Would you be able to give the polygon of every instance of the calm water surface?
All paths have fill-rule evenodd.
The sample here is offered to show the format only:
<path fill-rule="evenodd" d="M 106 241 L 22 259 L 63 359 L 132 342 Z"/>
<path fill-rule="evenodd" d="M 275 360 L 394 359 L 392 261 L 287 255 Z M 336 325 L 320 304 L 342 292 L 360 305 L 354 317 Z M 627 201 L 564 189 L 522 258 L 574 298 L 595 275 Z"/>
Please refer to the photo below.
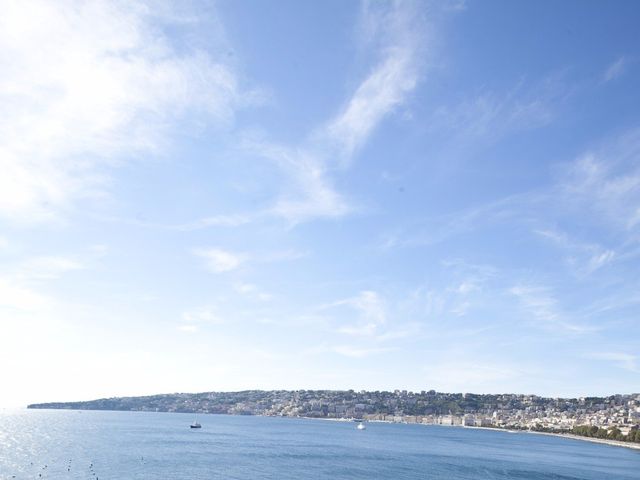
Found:
<path fill-rule="evenodd" d="M 354 424 L 316 420 L 210 415 L 199 416 L 202 430 L 190 430 L 193 415 L 160 413 L 25 410 L 0 413 L 0 479 L 84 479 L 394 479 L 585 479 L 640 479 L 640 451 L 547 436 L 445 427 L 369 423 L 366 431 L 357 431 Z"/>

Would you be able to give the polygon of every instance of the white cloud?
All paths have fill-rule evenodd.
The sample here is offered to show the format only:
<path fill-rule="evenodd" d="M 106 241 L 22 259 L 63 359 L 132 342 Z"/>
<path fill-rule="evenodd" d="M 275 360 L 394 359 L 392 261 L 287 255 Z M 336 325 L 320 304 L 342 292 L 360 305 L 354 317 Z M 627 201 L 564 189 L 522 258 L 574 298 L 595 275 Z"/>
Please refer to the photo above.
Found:
<path fill-rule="evenodd" d="M 166 143 L 166 131 L 188 111 L 205 116 L 211 123 L 224 124 L 231 121 L 235 109 L 246 103 L 233 70 L 223 62 L 201 51 L 177 50 L 163 32 L 161 23 L 176 21 L 167 10 L 161 18 L 152 4 L 141 3 L 63 0 L 55 2 L 28 0 L 3 2 L 0 11 L 0 105 L 3 113 L 0 126 L 0 215 L 24 222 L 55 218 L 78 198 L 96 195 L 105 182 L 108 169 L 116 165 L 120 153 L 159 152 Z"/>
<path fill-rule="evenodd" d="M 438 363 L 437 367 L 432 366 L 424 368 L 424 382 L 442 391 L 460 391 L 464 392 L 475 391 L 498 391 L 506 389 L 506 385 L 512 384 L 515 379 L 521 377 L 526 373 L 502 363 L 490 363 L 479 361 L 447 361 Z"/>
<path fill-rule="evenodd" d="M 471 307 L 471 302 L 467 301 L 462 301 L 452 307 L 451 312 L 452 313 L 457 316 L 465 316 Z"/>
<path fill-rule="evenodd" d="M 609 264 L 616 258 L 616 252 L 593 243 L 587 243 L 577 242 L 573 240 L 566 234 L 553 229 L 537 229 L 533 232 L 553 242 L 569 252 L 569 257 L 566 262 L 576 269 L 576 273 L 580 275 L 590 274 Z"/>
<path fill-rule="evenodd" d="M 621 56 L 609 65 L 603 74 L 602 78 L 603 82 L 608 82 L 612 80 L 616 79 L 622 75 L 625 71 L 628 64 L 628 60 L 625 56 Z"/>
<path fill-rule="evenodd" d="M 251 216 L 247 215 L 236 214 L 234 215 L 218 215 L 206 217 L 197 220 L 193 222 L 171 227 L 178 230 L 182 230 L 186 231 L 197 230 L 212 227 L 235 227 L 247 224 L 251 221 Z"/>
<path fill-rule="evenodd" d="M 219 325 L 224 323 L 223 319 L 218 315 L 214 308 L 210 307 L 202 307 L 187 311 L 182 314 L 179 325 L 177 327 L 178 330 L 188 333 L 194 333 L 199 332 L 202 326 Z"/>
<path fill-rule="evenodd" d="M 329 304 L 322 308 L 333 309 L 337 307 L 346 306 L 356 310 L 359 314 L 359 321 L 354 324 L 343 325 L 338 328 L 338 332 L 348 335 L 357 336 L 373 336 L 379 333 L 379 327 L 386 323 L 386 315 L 384 303 L 376 291 L 362 291 L 356 296 Z"/>
<path fill-rule="evenodd" d="M 467 5 L 466 0 L 450 0 L 452 1 L 445 2 L 445 8 L 456 11 L 463 11 L 467 9 Z"/>
<path fill-rule="evenodd" d="M 325 333 L 329 334 L 332 341 L 313 348 L 308 352 L 313 354 L 330 353 L 337 353 L 344 356 L 355 358 L 361 358 L 391 351 L 397 348 L 396 344 L 403 339 L 417 335 L 420 330 L 420 325 L 415 322 L 407 321 L 403 316 L 401 321 L 389 321 L 386 303 L 377 291 L 365 290 L 354 296 L 319 306 L 317 310 L 323 313 L 308 317 L 298 317 L 312 320 L 306 324 L 318 327 Z M 336 332 L 341 336 L 336 337 Z M 334 342 L 337 337 L 339 341 Z"/>
<path fill-rule="evenodd" d="M 199 329 L 197 325 L 187 324 L 177 326 L 178 330 L 188 333 L 196 333 Z"/>
<path fill-rule="evenodd" d="M 235 284 L 235 288 L 239 293 L 248 294 L 253 293 L 257 291 L 257 287 L 252 284 L 243 283 L 239 284 Z"/>
<path fill-rule="evenodd" d="M 356 148 L 363 143 L 371 132 L 379 123 L 382 118 L 394 107 L 401 104 L 407 92 L 412 91 L 417 81 L 413 75 L 406 75 L 406 65 L 410 60 L 402 55 L 402 51 L 401 56 L 397 57 L 390 56 L 377 70 L 362 83 L 350 101 L 345 111 L 334 120 L 328 127 L 329 134 L 339 141 L 343 146 L 348 157 L 352 155 Z"/>
<path fill-rule="evenodd" d="M 263 302 L 271 300 L 273 297 L 272 295 L 263 291 L 257 286 L 253 284 L 249 283 L 239 283 L 234 285 L 234 289 L 239 293 L 251 298 L 253 298 Z"/>
<path fill-rule="evenodd" d="M 349 345 L 339 345 L 332 348 L 334 352 L 347 357 L 356 358 L 362 358 L 374 355 L 385 353 L 393 350 L 389 348 L 363 348 L 355 346 Z"/>
<path fill-rule="evenodd" d="M 297 145 L 284 145 L 262 140 L 245 141 L 245 148 L 275 162 L 289 179 L 286 191 L 266 213 L 283 218 L 293 224 L 315 218 L 336 218 L 352 213 L 358 209 L 343 195 L 337 191 L 330 177 L 331 168 L 338 163 L 349 164 L 358 150 L 385 118 L 401 106 L 418 83 L 426 28 L 418 5 L 411 2 L 400 2 L 392 4 L 364 3 L 361 21 L 366 27 L 361 30 L 361 40 L 376 59 L 375 65 L 357 87 L 338 114 L 315 130 L 309 139 Z"/>
<path fill-rule="evenodd" d="M 611 140 L 607 140 L 602 146 L 590 150 L 571 163 L 559 186 L 557 194 L 568 207 L 578 210 L 591 222 L 604 222 L 609 226 L 615 226 L 622 234 L 638 227 L 637 219 L 640 208 L 640 168 L 638 167 L 640 158 L 640 129 L 636 128 Z"/>
<path fill-rule="evenodd" d="M 557 334 L 567 334 L 571 335 L 593 333 L 597 328 L 575 322 L 560 308 L 557 300 L 547 288 L 534 285 L 519 284 L 509 289 L 509 293 L 518 298 L 523 308 L 524 313 L 531 318 L 536 320 L 538 326 Z"/>
<path fill-rule="evenodd" d="M 0 309 L 12 312 L 30 312 L 46 310 L 52 304 L 52 299 L 37 292 L 31 288 L 20 284 L 13 278 L 0 278 Z"/>
<path fill-rule="evenodd" d="M 353 358 L 363 358 L 392 351 L 392 348 L 384 347 L 365 347 L 347 344 L 329 345 L 326 342 L 312 347 L 304 349 L 301 353 L 308 355 L 320 355 L 330 353 L 336 353 L 343 356 Z"/>
<path fill-rule="evenodd" d="M 618 367 L 628 371 L 640 373 L 640 367 L 638 367 L 638 356 L 630 354 L 621 352 L 605 352 L 603 353 L 595 353 L 588 355 L 592 358 L 599 359 L 612 362 L 618 366 Z"/>
<path fill-rule="evenodd" d="M 12 402 L 12 397 L 25 396 L 24 378 L 36 378 L 51 366 L 49 360 L 55 363 L 65 349 L 61 347 L 59 342 L 51 339 L 67 339 L 69 334 L 73 334 L 70 328 L 70 308 L 46 290 L 47 283 L 57 279 L 64 273 L 82 267 L 78 262 L 62 257 L 37 257 L 18 264 L 8 272 L 0 275 L 0 365 L 11 365 L 16 367 L 2 370 L 3 382 L 7 382 L 7 391 L 11 393 L 1 400 Z M 45 376 L 38 382 L 41 386 L 53 375 Z"/>
<path fill-rule="evenodd" d="M 22 279 L 31 280 L 47 280 L 59 278 L 64 273 L 71 271 L 85 269 L 84 265 L 76 259 L 62 256 L 43 256 L 30 259 L 20 265 L 17 275 Z"/>
<path fill-rule="evenodd" d="M 557 307 L 557 303 L 555 299 L 550 296 L 545 288 L 525 285 L 518 285 L 511 288 L 509 292 L 519 298 L 527 309 L 537 318 L 544 321 L 555 321 L 559 318 L 560 314 L 556 311 Z"/>
<path fill-rule="evenodd" d="M 377 292 L 373 291 L 362 291 L 359 295 L 351 299 L 344 301 L 359 310 L 360 310 L 364 318 L 378 325 L 385 323 L 386 319 L 384 304 Z"/>
<path fill-rule="evenodd" d="M 556 177 L 549 186 L 505 197 L 438 217 L 425 218 L 404 228 L 400 227 L 385 234 L 379 245 L 384 250 L 437 244 L 451 238 L 472 232 L 482 234 L 494 227 L 524 228 L 552 242 L 565 250 L 564 263 L 576 277 L 584 277 L 611 267 L 638 255 L 638 229 L 640 225 L 640 129 L 635 128 L 602 142 L 566 164 L 555 166 Z"/>
<path fill-rule="evenodd" d="M 248 262 L 257 263 L 269 263 L 296 260 L 305 257 L 305 253 L 293 249 L 269 252 L 263 253 L 259 252 L 251 253 L 232 252 L 218 247 L 210 247 L 208 248 L 198 248 L 193 250 L 194 254 L 205 259 L 208 268 L 212 271 L 218 273 L 227 272 L 237 269 Z"/>
<path fill-rule="evenodd" d="M 186 323 L 194 323 L 219 324 L 223 322 L 215 312 L 213 308 L 209 307 L 201 308 L 185 312 L 182 316 L 182 320 Z"/>
<path fill-rule="evenodd" d="M 238 268 L 247 260 L 247 256 L 244 254 L 235 253 L 218 248 L 204 248 L 194 250 L 194 254 L 205 259 L 207 267 L 212 271 L 216 273 L 221 273 L 231 271 Z"/>
<path fill-rule="evenodd" d="M 306 252 L 293 249 L 288 249 L 286 250 L 275 251 L 262 255 L 260 258 L 261 261 L 266 262 L 270 262 L 291 261 L 300 259 L 305 257 L 309 254 Z"/>
<path fill-rule="evenodd" d="M 431 323 L 429 330 L 432 334 L 440 327 L 447 325 L 445 329 L 450 329 L 460 321 L 459 317 L 466 316 L 471 310 L 486 308 L 495 301 L 497 297 L 494 290 L 493 277 L 497 276 L 498 269 L 494 266 L 469 264 L 457 259 L 443 261 L 442 264 L 445 269 L 447 276 L 453 276 L 453 279 L 447 281 L 438 286 L 432 283 L 414 288 L 402 303 L 403 315 L 420 319 Z"/>
<path fill-rule="evenodd" d="M 272 161 L 280 168 L 287 178 L 285 182 L 285 191 L 270 209 L 262 213 L 281 217 L 294 224 L 313 218 L 323 217 L 327 218 L 338 217 L 351 213 L 354 209 L 345 197 L 336 191 L 327 173 L 326 156 L 319 152 L 314 153 L 308 148 L 299 148 L 280 145 L 257 139 L 245 139 L 243 146 L 246 150 Z"/>
<path fill-rule="evenodd" d="M 615 256 L 615 252 L 611 250 L 606 250 L 592 256 L 589 260 L 587 267 L 590 272 L 594 271 L 609 263 L 613 260 Z"/>
<path fill-rule="evenodd" d="M 458 293 L 465 295 L 478 290 L 479 287 L 471 280 L 464 280 L 457 288 Z"/>
<path fill-rule="evenodd" d="M 410 247 L 432 245 L 442 242 L 452 237 L 482 228 L 487 228 L 492 225 L 522 216 L 522 209 L 535 200 L 528 194 L 520 194 L 506 197 L 480 205 L 476 205 L 460 211 L 432 218 L 427 217 L 422 219 L 410 229 L 398 229 L 394 232 L 385 234 L 382 242 L 379 243 L 379 248 L 386 250 L 401 247 Z"/>
<path fill-rule="evenodd" d="M 472 97 L 464 99 L 457 104 L 441 106 L 435 112 L 432 124 L 434 129 L 446 128 L 458 142 L 462 137 L 475 143 L 481 138 L 492 142 L 512 132 L 534 129 L 547 125 L 555 118 L 558 108 L 570 93 L 558 76 L 551 76 L 538 83 L 530 84 L 522 80 L 505 93 L 498 93 L 486 89 Z"/>
<path fill-rule="evenodd" d="M 85 269 L 87 266 L 85 261 L 81 261 L 79 258 L 60 255 L 34 256 L 18 262 L 12 266 L 5 269 L 4 273 L 0 276 L 0 311 L 5 310 L 17 312 L 37 313 L 45 319 L 49 311 L 59 303 L 55 298 L 42 292 L 40 287 L 60 278 L 67 273 Z"/>
<path fill-rule="evenodd" d="M 325 134 L 334 142 L 339 145 L 342 155 L 347 159 L 364 143 L 383 118 L 403 104 L 408 94 L 413 91 L 419 81 L 419 48 L 422 42 L 423 25 L 418 25 L 419 13 L 413 4 L 409 2 L 386 4 L 366 2 L 363 14 L 367 24 L 365 35 L 369 41 L 378 40 L 380 61 L 358 87 L 341 112 L 327 125 Z"/>
<path fill-rule="evenodd" d="M 98 256 L 102 256 L 106 255 L 109 251 L 109 246 L 105 244 L 95 244 L 91 246 L 90 245 L 89 249 L 91 252 Z"/>

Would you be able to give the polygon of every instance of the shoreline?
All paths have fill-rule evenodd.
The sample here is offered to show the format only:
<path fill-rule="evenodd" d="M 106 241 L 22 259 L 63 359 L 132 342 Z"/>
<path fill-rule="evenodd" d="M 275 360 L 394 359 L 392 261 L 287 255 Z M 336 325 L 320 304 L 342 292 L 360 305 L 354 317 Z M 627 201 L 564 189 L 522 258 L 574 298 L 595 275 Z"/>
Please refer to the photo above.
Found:
<path fill-rule="evenodd" d="M 602 439 L 572 434 L 569 433 L 565 434 L 561 433 L 539 432 L 531 431 L 527 431 L 523 433 L 529 433 L 552 436 L 576 440 L 586 441 L 590 442 L 595 443 L 617 447 L 623 447 L 635 450 L 640 450 L 640 444 L 638 443 L 619 441 L 618 440 Z"/>
<path fill-rule="evenodd" d="M 460 428 L 477 429 L 496 431 L 500 431 L 510 433 L 519 433 L 543 435 L 590 442 L 605 445 L 628 448 L 636 450 L 640 450 L 640 443 L 626 442 L 622 441 L 589 437 L 568 433 L 561 433 L 543 432 L 528 430 L 519 430 L 503 428 L 482 427 L 466 426 Z"/>

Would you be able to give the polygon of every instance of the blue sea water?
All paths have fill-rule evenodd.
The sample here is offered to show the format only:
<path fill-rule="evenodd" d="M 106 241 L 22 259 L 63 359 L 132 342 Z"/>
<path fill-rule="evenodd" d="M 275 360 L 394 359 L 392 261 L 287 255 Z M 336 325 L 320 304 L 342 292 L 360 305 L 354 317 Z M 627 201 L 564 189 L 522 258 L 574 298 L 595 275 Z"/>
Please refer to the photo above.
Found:
<path fill-rule="evenodd" d="M 365 431 L 358 431 L 353 423 L 317 420 L 219 415 L 200 415 L 201 430 L 189 429 L 194 415 L 163 413 L 34 410 L 0 412 L 0 479 L 190 479 L 444 479 L 459 480 L 484 479 L 561 480 L 640 479 L 640 451 L 548 436 L 448 427 L 370 423 Z"/>

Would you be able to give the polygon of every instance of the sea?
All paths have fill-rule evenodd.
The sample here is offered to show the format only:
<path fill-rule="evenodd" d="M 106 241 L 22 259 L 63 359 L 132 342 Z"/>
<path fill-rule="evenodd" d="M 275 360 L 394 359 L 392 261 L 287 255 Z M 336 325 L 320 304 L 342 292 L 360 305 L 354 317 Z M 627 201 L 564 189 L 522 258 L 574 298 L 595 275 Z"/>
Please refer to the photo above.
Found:
<path fill-rule="evenodd" d="M 356 430 L 356 423 L 308 419 L 241 416 L 131 412 L 50 410 L 0 411 L 0 479 L 82 479 L 91 480 L 124 479 L 203 479 L 345 479 L 436 479 L 459 480 L 495 479 L 550 480 L 640 480 L 640 451 L 570 439 L 533 434 L 454 427 L 401 424 L 367 423 L 365 430 Z M 196 420 L 202 425 L 202 429 L 191 429 L 190 424 Z"/>

